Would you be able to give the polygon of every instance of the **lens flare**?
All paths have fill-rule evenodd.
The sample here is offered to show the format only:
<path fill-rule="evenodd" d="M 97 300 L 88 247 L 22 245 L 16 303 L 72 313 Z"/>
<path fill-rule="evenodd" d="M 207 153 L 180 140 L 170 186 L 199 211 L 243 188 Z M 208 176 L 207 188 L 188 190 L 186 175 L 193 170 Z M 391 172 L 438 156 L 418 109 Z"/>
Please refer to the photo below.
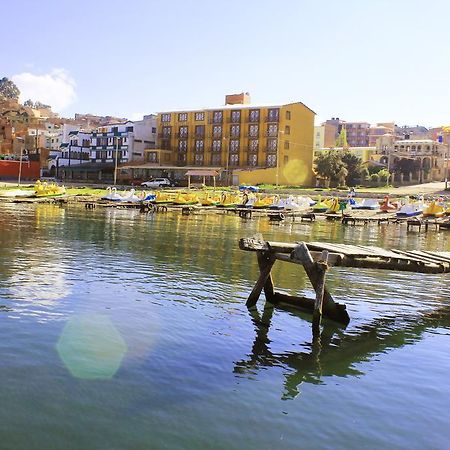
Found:
<path fill-rule="evenodd" d="M 127 345 L 115 326 L 107 316 L 101 315 L 75 316 L 67 322 L 56 346 L 59 356 L 66 367 L 74 377 L 85 379 L 111 379 L 120 367 L 123 358 L 127 351 Z"/>

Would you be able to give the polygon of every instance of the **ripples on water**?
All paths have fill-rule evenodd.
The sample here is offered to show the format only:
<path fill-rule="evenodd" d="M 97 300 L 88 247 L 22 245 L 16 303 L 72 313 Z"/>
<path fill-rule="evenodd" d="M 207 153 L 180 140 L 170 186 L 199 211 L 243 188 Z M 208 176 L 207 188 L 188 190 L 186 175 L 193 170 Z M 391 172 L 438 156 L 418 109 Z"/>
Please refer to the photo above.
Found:
<path fill-rule="evenodd" d="M 28 438 L 32 435 L 35 448 L 394 448 L 444 448 L 448 438 L 449 359 L 450 293 L 447 276 L 344 269 L 331 269 L 328 281 L 334 296 L 347 305 L 352 320 L 347 330 L 325 321 L 320 343 L 311 341 L 310 315 L 262 307 L 249 313 L 244 303 L 258 275 L 255 256 L 238 250 L 237 239 L 261 233 L 267 239 L 282 241 L 316 240 L 384 246 L 388 248 L 450 250 L 446 232 L 406 233 L 405 228 L 394 225 L 345 227 L 330 222 L 270 224 L 266 219 L 244 221 L 227 215 L 185 216 L 174 214 L 141 215 L 137 211 L 109 209 L 89 211 L 75 207 L 0 205 L 0 320 L 4 338 L 0 345 L 0 373 L 4 381 L 0 396 L 4 412 L 0 415 L 5 431 L 2 436 L 5 448 L 30 448 Z M 300 268 L 279 263 L 274 268 L 275 285 L 284 293 L 312 293 Z"/>

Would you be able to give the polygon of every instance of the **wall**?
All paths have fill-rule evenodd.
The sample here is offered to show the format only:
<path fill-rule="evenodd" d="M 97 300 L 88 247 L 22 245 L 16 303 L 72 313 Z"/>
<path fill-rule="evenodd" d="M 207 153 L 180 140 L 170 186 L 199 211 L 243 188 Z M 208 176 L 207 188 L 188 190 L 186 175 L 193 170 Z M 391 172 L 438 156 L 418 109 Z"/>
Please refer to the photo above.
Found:
<path fill-rule="evenodd" d="M 10 161 L 0 160 L 0 179 L 4 180 L 9 179 L 16 179 L 18 178 L 20 163 L 19 161 Z M 37 161 L 22 161 L 21 175 L 21 179 L 38 179 L 40 176 L 40 163 Z"/>

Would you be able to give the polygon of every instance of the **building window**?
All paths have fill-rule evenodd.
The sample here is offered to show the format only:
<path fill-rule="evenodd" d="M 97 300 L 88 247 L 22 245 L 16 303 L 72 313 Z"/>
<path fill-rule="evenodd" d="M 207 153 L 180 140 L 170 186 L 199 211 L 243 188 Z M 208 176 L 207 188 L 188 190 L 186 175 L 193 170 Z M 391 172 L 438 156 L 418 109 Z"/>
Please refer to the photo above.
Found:
<path fill-rule="evenodd" d="M 203 121 L 205 116 L 204 117 L 204 112 L 196 112 L 195 115 L 195 120 L 198 121 Z"/>
<path fill-rule="evenodd" d="M 239 164 L 239 154 L 230 154 L 229 159 L 229 165 L 232 166 L 238 166 Z"/>
<path fill-rule="evenodd" d="M 266 163 L 268 167 L 275 167 L 276 165 L 276 154 L 268 154 L 266 159 Z"/>
<path fill-rule="evenodd" d="M 171 127 L 169 126 L 165 126 L 162 128 L 162 132 L 163 138 L 170 138 L 171 132 Z"/>
<path fill-rule="evenodd" d="M 267 142 L 267 150 L 272 152 L 277 150 L 277 140 L 275 139 L 268 139 Z"/>
<path fill-rule="evenodd" d="M 188 127 L 186 126 L 180 126 L 179 129 L 179 137 L 182 138 L 187 138 L 188 134 Z"/>
<path fill-rule="evenodd" d="M 253 167 L 257 166 L 258 161 L 258 157 L 257 154 L 249 154 L 248 157 L 248 165 Z"/>
<path fill-rule="evenodd" d="M 236 153 L 239 152 L 239 140 L 230 140 L 230 144 L 229 148 L 230 152 Z"/>
<path fill-rule="evenodd" d="M 222 144 L 221 140 L 213 140 L 212 143 L 212 151 L 215 152 L 220 152 L 221 150 L 221 144 Z"/>
<path fill-rule="evenodd" d="M 268 121 L 271 122 L 277 122 L 279 118 L 279 110 L 278 108 L 268 109 Z"/>
<path fill-rule="evenodd" d="M 289 149 L 289 141 L 284 141 L 284 149 L 287 149 L 285 150 Z"/>
<path fill-rule="evenodd" d="M 204 148 L 204 141 L 202 140 L 196 140 L 195 143 L 195 151 L 198 152 L 203 152 Z"/>
<path fill-rule="evenodd" d="M 181 152 L 186 152 L 187 150 L 187 140 L 180 140 L 178 144 L 178 151 Z"/>
<path fill-rule="evenodd" d="M 204 137 L 205 133 L 205 126 L 203 125 L 196 125 L 195 128 L 195 136 L 198 137 Z"/>
<path fill-rule="evenodd" d="M 241 120 L 241 111 L 237 110 L 238 111 L 231 111 L 231 122 L 234 123 L 239 123 Z"/>
<path fill-rule="evenodd" d="M 287 164 L 289 160 L 289 156 L 285 155 L 284 158 L 284 164 Z"/>
<path fill-rule="evenodd" d="M 222 123 L 223 119 L 223 112 L 221 111 L 214 111 L 213 114 L 213 123 Z"/>
<path fill-rule="evenodd" d="M 251 124 L 250 126 L 249 124 L 249 137 L 258 137 L 259 133 L 259 125 L 255 124 Z"/>
<path fill-rule="evenodd" d="M 204 157 L 205 156 L 201 153 L 199 154 L 195 154 L 194 160 L 194 164 L 197 165 L 203 165 Z"/>
<path fill-rule="evenodd" d="M 186 113 L 179 113 L 178 116 L 178 121 L 183 122 L 187 121 L 188 119 L 188 114 Z"/>
<path fill-rule="evenodd" d="M 186 153 L 179 153 L 177 158 L 178 162 L 182 163 L 186 163 L 187 157 Z"/>
<path fill-rule="evenodd" d="M 215 166 L 221 165 L 221 155 L 216 153 L 217 154 L 212 154 L 211 159 L 211 164 Z"/>
<path fill-rule="evenodd" d="M 157 153 L 155 152 L 150 152 L 148 155 L 148 162 L 152 163 L 156 163 L 158 162 Z"/>
<path fill-rule="evenodd" d="M 231 125 L 230 129 L 230 133 L 231 137 L 238 138 L 240 135 L 240 125 Z"/>
<path fill-rule="evenodd" d="M 286 116 L 285 116 L 287 120 L 290 120 L 291 118 L 291 113 L 290 111 L 286 111 Z"/>
<path fill-rule="evenodd" d="M 259 140 L 257 139 L 253 139 L 249 141 L 249 151 L 253 152 L 257 152 L 259 148 Z"/>
<path fill-rule="evenodd" d="M 250 110 L 249 115 L 249 121 L 252 122 L 259 122 L 260 116 L 260 111 L 258 110 Z"/>
<path fill-rule="evenodd" d="M 171 120 L 171 114 L 169 113 L 165 113 L 161 115 L 161 122 L 170 122 Z"/>
<path fill-rule="evenodd" d="M 156 127 L 152 127 L 152 133 L 156 133 L 157 132 L 157 128 Z"/>
<path fill-rule="evenodd" d="M 276 137 L 278 132 L 278 125 L 276 124 L 269 124 L 267 128 L 267 135 L 272 137 Z"/>
<path fill-rule="evenodd" d="M 134 127 L 132 126 L 127 126 L 126 128 L 126 132 L 132 132 L 134 131 Z"/>
<path fill-rule="evenodd" d="M 222 126 L 218 125 L 214 126 L 213 127 L 213 136 L 216 137 L 221 137 L 222 135 Z"/>
<path fill-rule="evenodd" d="M 290 126 L 288 125 L 285 126 L 285 131 L 283 132 L 287 135 L 290 135 Z"/>

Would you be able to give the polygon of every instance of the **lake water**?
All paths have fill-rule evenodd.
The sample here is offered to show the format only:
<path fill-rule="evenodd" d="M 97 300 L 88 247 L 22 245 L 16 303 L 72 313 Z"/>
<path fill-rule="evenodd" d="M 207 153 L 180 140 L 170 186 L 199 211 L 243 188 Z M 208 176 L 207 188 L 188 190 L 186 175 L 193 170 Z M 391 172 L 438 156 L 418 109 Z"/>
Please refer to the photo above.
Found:
<path fill-rule="evenodd" d="M 143 215 L 136 211 L 40 205 L 0 204 L 0 448 L 5 449 L 319 449 L 448 449 L 450 440 L 450 290 L 447 275 L 427 275 L 364 270 L 331 269 L 328 280 L 333 296 L 346 305 L 352 320 L 346 329 L 325 321 L 320 346 L 312 343 L 310 315 L 285 310 L 265 308 L 261 298 L 256 312 L 249 312 L 244 303 L 258 275 L 255 254 L 238 250 L 238 238 L 261 234 L 267 239 L 282 241 L 315 240 L 384 246 L 388 248 L 450 250 L 449 232 L 407 233 L 405 226 L 392 225 L 348 226 L 327 222 L 270 224 L 266 218 L 245 221 L 233 215 L 182 215 L 178 213 Z M 274 286 L 286 293 L 313 293 L 300 267 L 279 262 L 274 267 Z"/>

